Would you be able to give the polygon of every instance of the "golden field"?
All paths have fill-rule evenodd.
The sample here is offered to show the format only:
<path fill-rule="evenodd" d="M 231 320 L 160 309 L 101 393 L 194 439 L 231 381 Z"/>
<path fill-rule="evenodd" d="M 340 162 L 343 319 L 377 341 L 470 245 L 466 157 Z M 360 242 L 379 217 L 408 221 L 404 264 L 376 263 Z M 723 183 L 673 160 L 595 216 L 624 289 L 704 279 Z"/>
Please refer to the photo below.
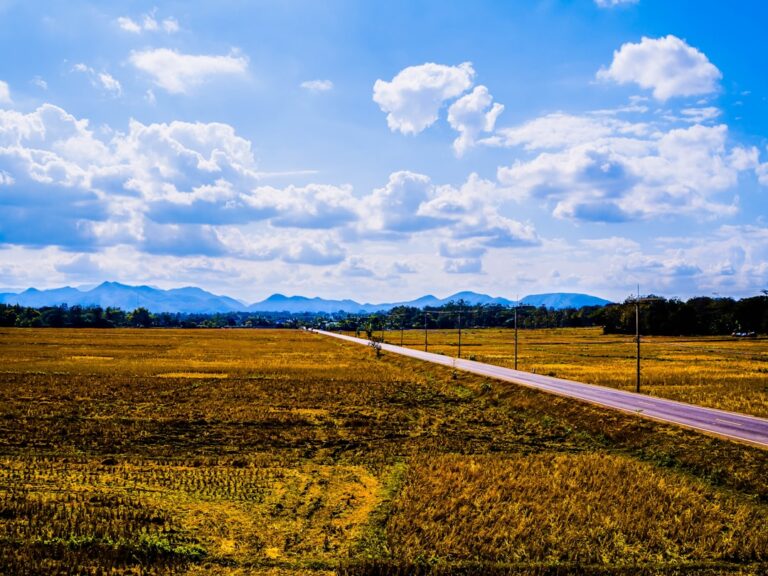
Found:
<path fill-rule="evenodd" d="M 297 330 L 118 330 L 0 329 L 0 574 L 227 574 L 591 574 L 763 574 L 768 568 L 768 453 L 732 443 L 389 354 Z M 465 349 L 481 359 L 482 345 Z"/>
<path fill-rule="evenodd" d="M 677 337 L 643 336 L 641 340 L 642 392 L 652 395 L 695 404 L 764 417 L 768 417 L 768 338 L 740 339 L 729 337 Z M 636 381 L 636 346 L 634 336 L 604 335 L 601 328 L 518 330 L 518 369 L 588 383 L 630 390 L 634 390 Z M 462 330 L 462 357 L 506 367 L 514 367 L 514 331 L 509 329 Z M 458 348 L 458 334 L 456 330 L 430 330 L 428 334 L 429 351 L 455 356 Z M 424 331 L 410 330 L 403 333 L 404 346 L 424 349 Z M 400 331 L 387 331 L 385 337 L 387 342 L 400 345 Z"/>

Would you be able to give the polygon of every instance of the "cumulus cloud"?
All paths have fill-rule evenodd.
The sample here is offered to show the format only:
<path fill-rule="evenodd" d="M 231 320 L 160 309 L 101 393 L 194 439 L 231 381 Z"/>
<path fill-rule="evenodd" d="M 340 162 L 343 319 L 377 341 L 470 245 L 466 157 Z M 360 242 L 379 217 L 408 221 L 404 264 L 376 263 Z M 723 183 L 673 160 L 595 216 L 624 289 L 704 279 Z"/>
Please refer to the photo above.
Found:
<path fill-rule="evenodd" d="M 466 62 L 456 66 L 449 66 L 432 63 L 408 67 L 399 72 L 391 81 L 378 79 L 374 84 L 373 99 L 387 115 L 388 126 L 393 131 L 399 131 L 404 134 L 417 134 L 431 125 L 437 120 L 439 111 L 446 102 L 459 96 L 471 88 L 475 72 L 471 63 Z"/>
<path fill-rule="evenodd" d="M 356 220 L 358 216 L 357 211 L 357 202 L 352 195 L 351 186 L 339 187 L 328 185 L 310 184 L 304 187 L 291 186 L 279 191 L 273 188 L 266 187 L 258 188 L 253 191 L 255 197 L 264 194 L 270 198 L 276 207 L 279 214 L 270 221 L 275 226 L 314 229 L 327 229 L 336 228 Z"/>
<path fill-rule="evenodd" d="M 170 49 L 162 48 L 130 53 L 129 62 L 139 70 L 148 74 L 156 85 L 170 93 L 179 94 L 187 92 L 191 88 L 199 85 L 214 77 L 221 76 L 242 76 L 246 74 L 248 66 L 248 59 L 235 53 L 223 56 L 183 54 Z"/>
<path fill-rule="evenodd" d="M 697 295 L 713 292 L 754 294 L 754 286 L 764 286 L 768 280 L 768 267 L 765 263 L 768 256 L 768 228 L 750 225 L 729 225 L 719 227 L 707 232 L 706 236 L 664 238 L 655 245 L 647 245 L 617 257 L 610 257 L 604 264 L 607 282 L 613 282 L 621 278 L 630 278 L 661 291 Z M 595 254 L 595 258 L 602 259 L 600 254 Z M 610 254 L 610 248 L 606 248 L 606 254 Z"/>
<path fill-rule="evenodd" d="M 447 224 L 446 219 L 420 214 L 420 207 L 431 199 L 435 190 L 428 176 L 405 171 L 400 171 L 390 175 L 387 185 L 374 191 L 365 201 L 366 207 L 364 211 L 367 217 L 363 225 L 368 229 L 378 232 L 399 234 L 416 232 L 438 227 Z"/>
<path fill-rule="evenodd" d="M 93 222 L 107 219 L 108 211 L 98 193 L 89 187 L 87 164 L 91 158 L 104 153 L 104 149 L 89 130 L 87 122 L 78 120 L 57 107 L 46 105 L 29 114 L 0 109 L 0 172 L 6 185 L 0 188 L 0 203 L 4 206 L 0 213 L 0 242 L 34 245 L 58 244 L 69 246 L 81 246 L 95 243 Z"/>
<path fill-rule="evenodd" d="M 717 91 L 721 73 L 702 52 L 673 35 L 655 39 L 643 37 L 640 43 L 627 43 L 614 53 L 613 60 L 609 68 L 603 68 L 597 72 L 598 79 L 625 84 L 632 83 L 653 91 L 653 95 L 657 100 L 665 101 L 673 97 L 691 96 L 709 94 Z"/>
<path fill-rule="evenodd" d="M 454 142 L 453 146 L 457 156 L 462 156 L 468 148 L 473 146 L 478 135 L 483 132 L 493 132 L 497 117 L 504 111 L 504 106 L 498 103 L 493 103 L 493 99 L 485 86 L 476 86 L 472 92 L 461 97 L 450 106 L 448 113 L 448 120 L 451 126 L 461 134 Z"/>
<path fill-rule="evenodd" d="M 327 79 L 323 80 L 313 80 L 305 81 L 300 84 L 300 87 L 308 91 L 313 92 L 326 92 L 331 90 L 335 87 L 332 81 Z"/>
<path fill-rule="evenodd" d="M 12 101 L 10 93 L 9 85 L 4 81 L 0 81 L 0 105 L 5 104 L 12 104 Z"/>
<path fill-rule="evenodd" d="M 313 238 L 302 238 L 295 242 L 289 244 L 287 249 L 282 257 L 286 262 L 319 266 L 323 266 L 337 264 L 343 261 L 346 256 L 344 249 L 333 239 L 326 237 L 315 237 Z"/>
<path fill-rule="evenodd" d="M 254 260 L 283 260 L 290 263 L 329 265 L 342 261 L 347 256 L 335 236 L 335 231 L 359 219 L 358 204 L 350 187 L 314 184 L 280 189 L 263 185 L 249 142 L 237 135 L 232 127 L 226 124 L 174 122 L 146 125 L 132 120 L 125 133 L 116 132 L 105 138 L 90 130 L 88 120 L 81 120 L 48 103 L 29 114 L 0 109 L 0 237 L 0 243 L 33 246 L 55 245 L 86 251 L 127 244 L 149 254 L 180 257 L 225 255 Z M 239 227 L 261 222 L 262 235 L 245 234 Z"/>
<path fill-rule="evenodd" d="M 482 256 L 491 249 L 512 249 L 538 246 L 541 242 L 533 226 L 510 219 L 499 213 L 500 194 L 495 184 L 472 174 L 461 187 L 435 186 L 427 176 L 408 172 L 398 172 L 391 175 L 387 186 L 376 190 L 363 201 L 359 226 L 363 237 L 401 241 L 408 237 L 430 237 L 440 239 L 439 252 L 444 259 L 444 269 L 453 273 L 465 272 L 480 273 Z"/>
<path fill-rule="evenodd" d="M 755 151 L 728 146 L 728 128 L 724 125 L 664 126 L 660 124 L 633 123 L 602 115 L 571 116 L 567 115 L 551 115 L 522 126 L 502 131 L 496 143 L 523 147 L 537 155 L 527 160 L 517 160 L 512 166 L 498 168 L 499 181 L 520 196 L 538 198 L 551 206 L 555 217 L 586 221 L 619 222 L 661 216 L 685 214 L 709 217 L 735 213 L 735 200 L 723 200 L 722 194 L 735 188 L 741 173 L 753 169 L 757 160 Z"/>

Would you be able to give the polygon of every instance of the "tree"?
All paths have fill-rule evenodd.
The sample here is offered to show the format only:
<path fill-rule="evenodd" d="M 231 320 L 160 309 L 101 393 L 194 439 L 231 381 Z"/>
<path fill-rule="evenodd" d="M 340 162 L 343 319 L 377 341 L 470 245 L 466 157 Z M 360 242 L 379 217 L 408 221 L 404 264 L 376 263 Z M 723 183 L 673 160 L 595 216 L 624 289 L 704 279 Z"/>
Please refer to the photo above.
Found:
<path fill-rule="evenodd" d="M 145 328 L 153 326 L 153 321 L 151 313 L 145 307 L 140 307 L 129 313 L 128 320 L 129 325 L 136 327 L 141 327 Z"/>

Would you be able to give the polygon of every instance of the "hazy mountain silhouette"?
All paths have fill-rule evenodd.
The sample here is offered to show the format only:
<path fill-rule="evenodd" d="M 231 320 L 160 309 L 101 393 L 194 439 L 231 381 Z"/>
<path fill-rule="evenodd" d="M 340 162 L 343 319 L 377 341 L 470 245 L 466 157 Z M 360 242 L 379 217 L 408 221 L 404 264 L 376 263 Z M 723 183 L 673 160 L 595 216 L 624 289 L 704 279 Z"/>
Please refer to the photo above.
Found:
<path fill-rule="evenodd" d="M 146 286 L 132 286 L 114 282 L 105 282 L 89 290 L 81 290 L 70 286 L 45 290 L 30 288 L 20 293 L 0 293 L 0 302 L 32 307 L 67 305 L 117 307 L 128 311 L 142 306 L 153 312 L 221 313 L 238 311 L 331 313 L 341 311 L 352 313 L 367 313 L 388 310 L 397 306 L 411 306 L 421 308 L 425 306 L 439 306 L 452 302 L 462 301 L 467 305 L 495 304 L 510 306 L 515 304 L 515 300 L 467 291 L 462 291 L 444 298 L 426 295 L 413 300 L 378 304 L 366 303 L 362 304 L 350 299 L 336 300 L 316 297 L 273 295 L 261 301 L 249 305 L 227 296 L 214 294 L 196 287 L 187 287 L 167 290 Z M 562 293 L 552 293 L 524 296 L 520 304 L 557 308 L 576 307 L 608 304 L 608 300 L 584 294 Z"/>

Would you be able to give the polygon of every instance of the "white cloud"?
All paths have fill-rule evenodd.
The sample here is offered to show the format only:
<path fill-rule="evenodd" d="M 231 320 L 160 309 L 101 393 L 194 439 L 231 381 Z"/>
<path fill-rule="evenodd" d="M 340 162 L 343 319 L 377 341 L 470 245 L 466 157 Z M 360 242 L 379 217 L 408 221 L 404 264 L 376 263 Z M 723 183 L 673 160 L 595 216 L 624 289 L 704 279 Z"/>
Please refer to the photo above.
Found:
<path fill-rule="evenodd" d="M 88 277 L 97 274 L 101 272 L 101 268 L 97 260 L 89 254 L 80 254 L 70 261 L 62 262 L 55 264 L 54 267 L 58 272 L 64 273 L 70 276 L 79 277 Z"/>
<path fill-rule="evenodd" d="M 702 123 L 714 120 L 721 115 L 721 111 L 718 107 L 709 107 L 687 108 L 681 109 L 682 118 L 684 121 L 694 123 Z"/>
<path fill-rule="evenodd" d="M 473 240 L 468 241 L 442 241 L 439 247 L 439 254 L 443 257 L 452 259 L 469 258 L 481 258 L 487 252 L 487 248 L 478 242 Z"/>
<path fill-rule="evenodd" d="M 645 89 L 652 89 L 654 97 L 658 100 L 665 101 L 673 97 L 709 94 L 717 91 L 721 73 L 708 59 L 704 54 L 684 41 L 672 35 L 656 39 L 643 37 L 640 43 L 625 43 L 619 50 L 615 51 L 611 65 L 608 69 L 602 68 L 597 74 L 598 79 L 615 81 L 620 84 L 634 83 Z"/>
<path fill-rule="evenodd" d="M 125 31 L 136 34 L 141 33 L 142 27 L 132 19 L 128 17 L 118 17 L 117 22 L 118 26 Z"/>
<path fill-rule="evenodd" d="M 178 32 L 180 28 L 179 24 L 177 20 L 173 18 L 167 18 L 162 21 L 162 27 L 164 31 L 171 34 Z"/>
<path fill-rule="evenodd" d="M 408 67 L 402 70 L 389 82 L 379 79 L 374 84 L 373 99 L 387 115 L 388 126 L 393 131 L 399 131 L 404 134 L 418 134 L 437 120 L 439 110 L 446 102 L 459 96 L 472 87 L 475 73 L 471 63 L 466 62 L 456 66 L 449 66 L 432 63 Z"/>
<path fill-rule="evenodd" d="M 142 22 L 142 26 L 143 30 L 148 31 L 158 31 L 159 27 L 158 23 L 153 14 L 148 14 L 143 16 Z"/>
<path fill-rule="evenodd" d="M 29 114 L 0 110 L 0 193 L 6 210 L 0 212 L 0 243 L 32 246 L 59 245 L 74 249 L 103 249 L 110 246 L 129 245 L 149 254 L 229 256 L 257 260 L 283 259 L 287 262 L 330 266 L 343 260 L 346 252 L 335 238 L 335 231 L 358 219 L 358 205 L 350 188 L 315 184 L 281 189 L 262 186 L 250 142 L 238 136 L 229 124 L 176 122 L 146 125 L 132 120 L 126 133 L 112 133 L 105 141 L 89 129 L 87 120 L 78 120 L 61 109 L 48 104 Z M 257 223 L 267 234 L 243 236 L 237 227 Z"/>
<path fill-rule="evenodd" d="M 612 258 L 610 264 L 605 265 L 607 282 L 612 282 L 619 278 L 630 278 L 663 293 L 676 294 L 680 293 L 701 295 L 716 292 L 724 294 L 754 294 L 756 286 L 764 286 L 768 281 L 768 267 L 765 263 L 768 256 L 768 229 L 756 226 L 721 226 L 704 236 L 666 238 L 657 246 L 644 246 L 645 251 L 638 250 L 628 255 Z"/>
<path fill-rule="evenodd" d="M 397 244 L 409 237 L 412 242 L 419 238 L 439 240 L 439 253 L 444 259 L 444 271 L 452 273 L 481 273 L 483 255 L 491 249 L 500 250 L 535 247 L 541 243 L 533 226 L 516 221 L 501 215 L 498 211 L 501 194 L 495 185 L 472 174 L 461 187 L 435 186 L 427 176 L 408 172 L 398 172 L 390 175 L 388 184 L 374 192 L 363 200 L 359 225 L 361 238 L 377 240 L 390 240 Z"/>
<path fill-rule="evenodd" d="M 121 83 L 109 74 L 105 72 L 100 72 L 97 77 L 100 83 L 103 88 L 109 92 L 117 96 L 121 95 L 122 91 Z"/>
<path fill-rule="evenodd" d="M 117 98 L 122 94 L 122 87 L 119 81 L 110 74 L 106 72 L 98 72 L 93 68 L 83 63 L 76 63 L 73 67 L 73 71 L 86 74 L 89 78 L 93 86 L 106 92 Z"/>
<path fill-rule="evenodd" d="M 340 263 L 345 259 L 346 254 L 343 248 L 334 240 L 325 236 L 320 237 L 304 238 L 287 244 L 288 248 L 282 257 L 286 262 L 319 266 L 323 266 Z"/>
<path fill-rule="evenodd" d="M 493 103 L 493 99 L 485 86 L 476 86 L 472 92 L 461 97 L 450 106 L 448 113 L 448 120 L 451 126 L 461 134 L 453 143 L 457 156 L 462 156 L 467 149 L 473 146 L 478 135 L 483 132 L 493 132 L 497 117 L 504 111 L 504 106 L 498 103 Z"/>
<path fill-rule="evenodd" d="M 300 84 L 300 87 L 311 92 L 324 92 L 332 90 L 335 87 L 332 81 L 327 79 L 323 80 L 315 80 L 305 81 Z"/>
<path fill-rule="evenodd" d="M 134 67 L 150 75 L 156 85 L 171 93 L 183 93 L 213 77 L 226 75 L 239 76 L 245 75 L 248 67 L 248 58 L 234 54 L 223 56 L 199 55 L 182 54 L 173 50 L 162 48 L 135 52 L 131 53 L 129 60 Z"/>
<path fill-rule="evenodd" d="M 406 171 L 400 171 L 390 175 L 386 186 L 375 190 L 365 201 L 364 213 L 367 217 L 361 224 L 366 228 L 373 231 L 394 234 L 408 234 L 441 226 L 445 224 L 445 220 L 426 215 L 420 214 L 420 207 L 431 199 L 434 193 L 434 187 L 427 176 Z"/>
<path fill-rule="evenodd" d="M 177 33 L 180 27 L 178 21 L 174 18 L 166 18 L 159 22 L 155 16 L 155 11 L 145 14 L 138 20 L 133 19 L 125 16 L 117 18 L 116 23 L 124 31 L 134 34 L 140 34 L 143 32 L 156 32 L 161 30 L 169 34 Z"/>
<path fill-rule="evenodd" d="M 363 258 L 357 257 L 350 257 L 339 267 L 338 272 L 339 275 L 344 277 L 359 278 L 374 278 L 377 276 L 374 270 L 367 264 Z"/>
<path fill-rule="evenodd" d="M 11 100 L 10 90 L 7 82 L 0 80 L 0 104 L 12 104 L 12 98 Z"/>
<path fill-rule="evenodd" d="M 581 243 L 589 247 L 599 251 L 612 251 L 618 254 L 625 254 L 637 252 L 642 246 L 636 241 L 623 237 L 613 236 L 608 238 L 586 239 L 582 239 Z"/>
<path fill-rule="evenodd" d="M 636 129 L 607 117 L 591 116 L 577 120 L 570 116 L 560 116 L 563 122 L 561 145 L 557 145 L 559 131 L 556 117 L 545 117 L 546 130 L 534 129 L 536 122 L 506 131 L 507 142 L 533 150 L 546 149 L 530 160 L 518 160 L 511 166 L 498 169 L 498 179 L 518 196 L 539 198 L 551 207 L 555 216 L 574 220 L 616 222 L 662 216 L 689 214 L 708 217 L 735 213 L 734 199 L 725 200 L 721 195 L 736 188 L 740 173 L 752 168 L 756 159 L 755 152 L 727 146 L 727 127 L 696 125 L 684 128 L 664 128 L 660 125 L 643 125 Z"/>
<path fill-rule="evenodd" d="M 602 8 L 610 8 L 622 5 L 626 5 L 635 4 L 639 2 L 639 0 L 595 0 L 596 5 Z"/>
<path fill-rule="evenodd" d="M 735 147 L 730 152 L 728 159 L 729 164 L 736 170 L 741 171 L 745 171 L 758 168 L 759 163 L 759 150 L 755 147 L 751 147 L 747 148 L 743 147 Z"/>
<path fill-rule="evenodd" d="M 252 191 L 252 197 L 273 206 L 277 214 L 270 221 L 273 226 L 312 229 L 333 229 L 358 219 L 357 202 L 352 195 L 351 186 L 341 187 L 316 184 L 310 184 L 304 187 L 290 186 L 282 190 L 270 187 L 258 187 Z"/>
<path fill-rule="evenodd" d="M 48 84 L 43 78 L 39 76 L 35 76 L 32 80 L 31 83 L 39 88 L 43 90 L 48 90 Z"/>
<path fill-rule="evenodd" d="M 576 116 L 559 112 L 537 118 L 519 126 L 499 129 L 493 137 L 484 140 L 485 145 L 522 146 L 527 150 L 546 149 L 555 149 L 589 143 L 612 136 L 619 137 L 631 137 L 646 136 L 654 129 L 645 123 L 635 123 L 617 119 L 605 114 Z"/>
<path fill-rule="evenodd" d="M 763 163 L 755 168 L 756 174 L 761 185 L 768 187 L 768 163 Z"/>
<path fill-rule="evenodd" d="M 478 274 L 482 273 L 482 260 L 478 258 L 466 258 L 462 259 L 450 259 L 444 261 L 443 270 L 448 273 L 453 274 Z"/>

